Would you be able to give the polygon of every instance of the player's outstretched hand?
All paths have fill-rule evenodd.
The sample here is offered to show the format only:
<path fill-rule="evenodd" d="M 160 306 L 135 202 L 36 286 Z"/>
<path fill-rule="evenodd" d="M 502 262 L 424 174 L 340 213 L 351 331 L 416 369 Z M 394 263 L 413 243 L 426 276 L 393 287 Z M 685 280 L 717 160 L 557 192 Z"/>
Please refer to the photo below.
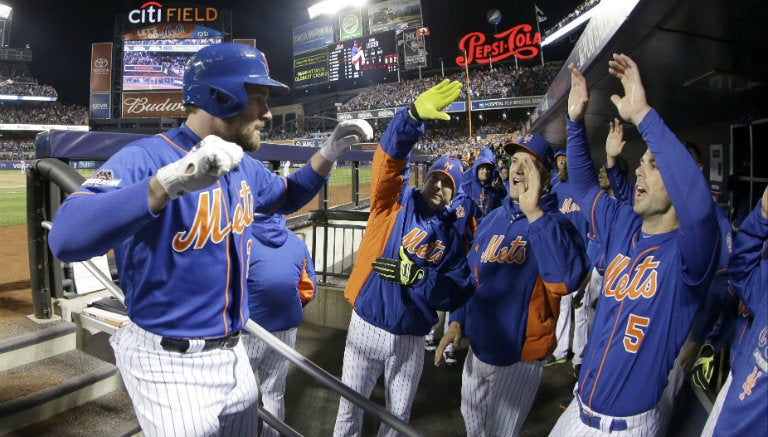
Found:
<path fill-rule="evenodd" d="M 447 330 L 442 337 L 435 351 L 435 355 L 434 362 L 435 366 L 440 366 L 443 362 L 443 353 L 449 344 L 453 344 L 457 348 L 459 347 L 461 338 L 462 337 L 461 326 L 458 322 L 451 322 L 449 325 Z"/>
<path fill-rule="evenodd" d="M 367 121 L 360 119 L 354 119 L 352 120 L 345 120 L 338 123 L 331 134 L 323 145 L 320 151 L 321 155 L 329 161 L 334 161 L 347 149 L 353 144 L 363 141 L 370 141 L 373 137 L 373 129 Z"/>
<path fill-rule="evenodd" d="M 424 275 L 424 271 L 420 268 L 412 261 L 408 257 L 403 246 L 400 246 L 399 255 L 399 259 L 381 257 L 372 263 L 373 269 L 378 274 L 381 279 L 391 282 L 399 283 L 403 285 L 411 285 L 420 281 Z"/>
<path fill-rule="evenodd" d="M 583 120 L 588 105 L 589 95 L 587 84 L 585 77 L 579 72 L 574 63 L 570 63 L 568 67 L 571 72 L 571 87 L 568 98 L 568 115 L 571 120 L 578 122 Z"/>
<path fill-rule="evenodd" d="M 243 149 L 235 143 L 228 142 L 215 135 L 209 135 L 192 148 L 187 155 L 175 162 L 167 165 L 159 169 L 156 175 L 157 180 L 172 200 L 190 192 L 207 188 L 216 182 L 219 178 L 237 167 L 243 156 Z"/>
<path fill-rule="evenodd" d="M 761 205 L 761 213 L 764 218 L 768 219 L 768 186 L 767 186 L 764 191 L 762 198 Z"/>
<path fill-rule="evenodd" d="M 418 120 L 423 120 L 427 119 L 434 120 L 450 120 L 450 115 L 441 111 L 458 98 L 462 85 L 460 82 L 446 79 L 440 83 L 421 93 L 414 102 L 410 110 L 411 115 Z"/>
<path fill-rule="evenodd" d="M 621 81 L 625 95 L 622 97 L 615 94 L 611 96 L 611 100 L 617 108 L 621 117 L 626 120 L 638 126 L 645 116 L 651 109 L 647 102 L 644 88 L 641 79 L 638 67 L 632 59 L 623 54 L 617 54 L 613 53 L 613 59 L 609 61 L 609 73 L 617 78 Z"/>
<path fill-rule="evenodd" d="M 623 127 L 621 123 L 618 119 L 614 118 L 615 119 L 609 123 L 609 132 L 606 141 L 605 148 L 608 166 L 610 168 L 615 164 L 615 160 L 622 152 L 626 142 L 623 138 Z"/>

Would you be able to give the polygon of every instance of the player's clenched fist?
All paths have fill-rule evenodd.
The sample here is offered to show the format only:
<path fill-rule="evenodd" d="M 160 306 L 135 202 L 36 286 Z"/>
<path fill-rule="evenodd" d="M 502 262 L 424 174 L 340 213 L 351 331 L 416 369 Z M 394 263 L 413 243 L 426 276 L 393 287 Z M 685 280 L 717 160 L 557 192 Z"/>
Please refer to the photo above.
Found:
<path fill-rule="evenodd" d="M 237 167 L 243 156 L 243 149 L 236 144 L 226 141 L 215 135 L 208 135 L 191 150 L 187 155 L 175 162 L 167 165 L 158 170 L 156 178 L 172 200 L 187 193 L 207 188 L 216 182 L 219 178 Z"/>

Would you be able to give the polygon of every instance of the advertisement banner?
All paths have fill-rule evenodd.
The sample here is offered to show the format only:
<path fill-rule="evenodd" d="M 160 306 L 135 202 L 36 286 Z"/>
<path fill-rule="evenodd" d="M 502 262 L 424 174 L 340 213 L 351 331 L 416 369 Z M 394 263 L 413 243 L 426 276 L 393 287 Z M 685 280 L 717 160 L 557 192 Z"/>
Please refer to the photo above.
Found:
<path fill-rule="evenodd" d="M 348 9 L 350 10 L 343 11 L 339 13 L 339 40 L 343 41 L 362 37 L 363 33 L 363 29 L 361 11 L 358 9 Z"/>
<path fill-rule="evenodd" d="M 298 54 L 324 47 L 333 43 L 333 22 L 331 17 L 324 17 L 312 22 L 293 28 L 293 53 Z"/>
<path fill-rule="evenodd" d="M 183 109 L 182 98 L 182 93 L 179 91 L 175 92 L 126 92 L 122 94 L 122 118 L 148 117 L 185 117 L 186 115 Z"/>
<path fill-rule="evenodd" d="M 402 37 L 404 45 L 404 55 L 405 69 L 408 70 L 427 67 L 427 52 L 425 46 L 425 40 L 418 28 L 411 28 L 402 32 Z"/>
<path fill-rule="evenodd" d="M 89 115 L 90 119 L 110 119 L 110 111 L 111 93 L 106 93 L 91 93 L 90 96 Z"/>
<path fill-rule="evenodd" d="M 294 87 L 298 88 L 329 82 L 329 56 L 327 50 L 320 50 L 314 52 L 302 54 L 294 57 Z"/>
<path fill-rule="evenodd" d="M 388 0 L 383 2 L 368 6 L 368 17 L 370 33 L 376 33 L 391 30 L 395 30 L 396 26 L 398 31 L 409 27 L 418 27 L 422 22 L 420 0 Z"/>
<path fill-rule="evenodd" d="M 108 42 L 104 43 L 92 43 L 91 65 L 90 78 L 90 93 L 109 93 L 111 89 L 112 55 L 112 47 L 113 43 Z"/>
<path fill-rule="evenodd" d="M 179 23 L 172 25 L 150 25 L 130 32 L 123 35 L 123 40 L 150 40 L 173 39 L 188 39 L 203 38 L 222 37 L 221 31 L 208 27 L 191 23 Z"/>

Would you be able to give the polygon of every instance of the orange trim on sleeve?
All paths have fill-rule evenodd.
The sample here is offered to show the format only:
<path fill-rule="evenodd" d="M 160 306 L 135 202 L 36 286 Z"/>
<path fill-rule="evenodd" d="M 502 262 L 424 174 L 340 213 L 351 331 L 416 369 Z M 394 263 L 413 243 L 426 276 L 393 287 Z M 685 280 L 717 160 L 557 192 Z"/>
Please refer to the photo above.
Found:
<path fill-rule="evenodd" d="M 602 195 L 607 192 L 603 191 L 605 190 L 600 190 L 597 195 L 596 195 L 592 205 L 591 212 L 591 222 L 590 222 L 592 233 L 592 234 L 596 240 L 597 238 L 597 234 L 595 224 L 595 211 L 597 202 L 601 195 Z"/>
<path fill-rule="evenodd" d="M 371 197 L 371 213 L 358 251 L 358 255 L 344 291 L 345 299 L 354 307 L 355 301 L 372 271 L 372 264 L 382 253 L 390 237 L 393 225 L 402 206 L 398 203 L 400 191 L 403 187 L 404 179 L 401 174 L 407 162 L 406 160 L 396 160 L 390 157 L 379 145 L 375 151 L 372 166 Z"/>

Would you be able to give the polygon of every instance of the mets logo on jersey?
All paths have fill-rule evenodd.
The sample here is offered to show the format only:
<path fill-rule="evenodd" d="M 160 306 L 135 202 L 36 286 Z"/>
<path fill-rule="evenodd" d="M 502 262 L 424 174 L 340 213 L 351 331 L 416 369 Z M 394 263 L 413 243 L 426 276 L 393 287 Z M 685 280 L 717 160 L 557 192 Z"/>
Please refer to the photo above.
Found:
<path fill-rule="evenodd" d="M 574 202 L 573 198 L 565 198 L 562 205 L 559 209 L 561 213 L 566 214 L 568 213 L 580 211 L 580 209 L 579 205 L 575 202 Z"/>
<path fill-rule="evenodd" d="M 84 186 L 117 186 L 121 183 L 121 179 L 115 179 L 114 176 L 113 170 L 109 169 L 100 169 L 83 183 Z"/>
<path fill-rule="evenodd" d="M 203 248 L 207 242 L 218 243 L 224 240 L 230 232 L 241 234 L 253 221 L 254 200 L 252 192 L 246 182 L 242 181 L 237 205 L 232 213 L 231 222 L 225 222 L 228 215 L 221 188 L 216 188 L 210 191 L 201 192 L 198 197 L 198 205 L 194 220 L 189 230 L 176 233 L 172 242 L 173 249 L 180 253 L 190 248 L 197 249 Z"/>
<path fill-rule="evenodd" d="M 521 264 L 525 262 L 526 258 L 526 247 L 527 241 L 523 240 L 521 236 L 518 236 L 507 245 L 502 245 L 505 236 L 497 234 L 492 236 L 487 246 L 481 254 L 480 263 L 487 263 L 495 262 L 500 263 L 510 263 Z M 475 250 L 479 251 L 479 245 L 476 245 Z"/>
<path fill-rule="evenodd" d="M 653 256 L 645 256 L 640 263 L 635 266 L 634 262 L 630 267 L 632 259 L 621 254 L 617 254 L 606 269 L 604 279 L 604 294 L 608 297 L 614 297 L 618 302 L 628 297 L 633 300 L 640 297 L 649 298 L 653 297 L 657 291 L 658 283 L 658 274 L 657 269 L 661 263 L 654 260 Z"/>
<path fill-rule="evenodd" d="M 427 232 L 415 227 L 410 232 L 403 236 L 401 242 L 407 252 L 432 263 L 437 264 L 442 260 L 445 252 L 445 244 L 440 239 L 436 240 L 432 243 L 421 243 L 427 237 Z"/>
<path fill-rule="evenodd" d="M 456 208 L 455 213 L 457 218 L 461 218 L 465 217 L 466 213 L 464 208 L 463 205 L 460 205 Z"/>

